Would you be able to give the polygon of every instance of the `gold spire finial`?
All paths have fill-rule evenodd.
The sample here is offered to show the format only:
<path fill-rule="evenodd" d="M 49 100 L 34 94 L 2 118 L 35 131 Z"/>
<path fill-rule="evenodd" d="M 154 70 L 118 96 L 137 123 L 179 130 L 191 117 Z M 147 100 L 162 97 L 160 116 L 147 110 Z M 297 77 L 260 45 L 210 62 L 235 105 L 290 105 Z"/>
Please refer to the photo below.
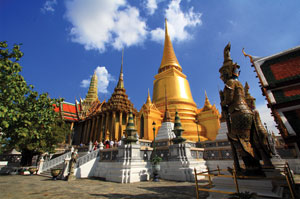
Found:
<path fill-rule="evenodd" d="M 120 71 L 119 80 L 117 86 L 117 88 L 122 89 L 124 88 L 123 73 L 123 59 L 124 53 L 124 49 L 123 47 L 122 54 L 121 68 Z"/>
<path fill-rule="evenodd" d="M 167 21 L 167 19 L 165 19 L 165 38 L 164 47 L 163 56 L 159 70 L 159 72 L 163 71 L 164 68 L 168 66 L 176 66 L 174 67 L 181 71 L 182 71 L 182 69 L 177 59 L 172 45 L 171 40 L 168 34 Z"/>
<path fill-rule="evenodd" d="M 149 87 L 148 89 L 148 95 L 147 99 L 146 104 L 151 104 L 152 102 L 151 101 Z"/>
<path fill-rule="evenodd" d="M 165 18 L 165 36 L 168 35 L 167 22 L 167 18 Z"/>
<path fill-rule="evenodd" d="M 203 109 L 203 111 L 209 110 L 213 107 L 212 106 L 207 96 L 206 89 L 205 92 L 205 101 Z"/>

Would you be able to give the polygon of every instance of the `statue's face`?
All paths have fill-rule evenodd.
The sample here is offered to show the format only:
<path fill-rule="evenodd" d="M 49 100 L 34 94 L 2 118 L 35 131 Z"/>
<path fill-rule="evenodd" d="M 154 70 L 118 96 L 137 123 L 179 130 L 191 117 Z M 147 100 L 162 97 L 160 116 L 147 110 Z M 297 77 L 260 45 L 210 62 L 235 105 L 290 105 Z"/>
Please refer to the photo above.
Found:
<path fill-rule="evenodd" d="M 227 72 L 228 71 L 222 70 L 220 72 L 220 79 L 225 83 L 229 80 L 229 76 Z"/>

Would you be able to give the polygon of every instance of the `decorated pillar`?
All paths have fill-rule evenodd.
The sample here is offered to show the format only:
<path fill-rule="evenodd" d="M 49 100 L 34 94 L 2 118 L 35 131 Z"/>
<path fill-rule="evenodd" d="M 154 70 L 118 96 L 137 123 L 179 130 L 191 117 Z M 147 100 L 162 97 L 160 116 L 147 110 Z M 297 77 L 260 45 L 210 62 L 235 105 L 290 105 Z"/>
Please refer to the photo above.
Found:
<path fill-rule="evenodd" d="M 101 129 L 100 136 L 100 141 L 105 140 L 105 135 L 102 135 L 106 132 L 104 131 L 105 129 L 105 120 L 106 118 L 104 113 L 102 114 L 101 115 L 102 120 L 101 118 L 101 122 L 100 131 Z"/>
<path fill-rule="evenodd" d="M 84 143 L 85 143 L 85 139 L 87 132 L 88 125 L 88 121 L 87 119 L 84 123 L 84 128 L 83 126 L 84 131 L 83 129 L 83 134 L 81 142 Z"/>
<path fill-rule="evenodd" d="M 90 141 L 94 142 L 93 138 L 94 136 L 94 131 L 96 122 L 96 118 L 94 116 L 91 121 L 91 129 L 89 134 L 89 138 L 88 141 Z"/>
<path fill-rule="evenodd" d="M 114 123 L 115 124 L 116 113 L 114 110 L 112 113 L 112 114 L 111 129 L 110 127 L 111 131 L 110 129 L 110 140 L 114 140 L 116 136 L 115 135 L 116 132 L 114 127 L 115 127 Z"/>
<path fill-rule="evenodd" d="M 123 112 L 121 111 L 119 115 L 119 119 L 120 117 L 119 122 L 120 120 L 119 125 L 119 138 L 117 139 L 121 139 L 123 135 L 122 120 L 123 122 Z"/>
<path fill-rule="evenodd" d="M 96 141 L 98 136 L 98 128 L 99 124 L 98 126 L 99 122 L 99 116 L 96 116 L 95 123 L 94 135 L 93 140 Z"/>
<path fill-rule="evenodd" d="M 106 112 L 105 126 L 105 140 L 108 139 L 109 139 L 108 130 L 108 124 L 109 116 L 109 112 Z"/>

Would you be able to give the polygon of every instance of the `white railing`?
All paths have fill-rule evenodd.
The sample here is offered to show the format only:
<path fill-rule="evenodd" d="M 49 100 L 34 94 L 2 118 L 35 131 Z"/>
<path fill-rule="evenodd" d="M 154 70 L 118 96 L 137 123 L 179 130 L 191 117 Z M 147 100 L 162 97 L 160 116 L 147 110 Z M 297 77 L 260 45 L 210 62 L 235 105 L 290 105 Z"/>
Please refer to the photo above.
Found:
<path fill-rule="evenodd" d="M 55 158 L 48 161 L 45 161 L 43 164 L 42 168 L 40 172 L 42 172 L 54 167 L 57 165 L 58 165 L 62 163 L 63 163 L 66 158 L 71 158 L 71 152 L 68 152 Z"/>
<path fill-rule="evenodd" d="M 77 168 L 93 159 L 99 156 L 100 154 L 100 149 L 98 149 L 96 150 L 91 152 L 79 158 L 78 158 L 76 166 Z"/>

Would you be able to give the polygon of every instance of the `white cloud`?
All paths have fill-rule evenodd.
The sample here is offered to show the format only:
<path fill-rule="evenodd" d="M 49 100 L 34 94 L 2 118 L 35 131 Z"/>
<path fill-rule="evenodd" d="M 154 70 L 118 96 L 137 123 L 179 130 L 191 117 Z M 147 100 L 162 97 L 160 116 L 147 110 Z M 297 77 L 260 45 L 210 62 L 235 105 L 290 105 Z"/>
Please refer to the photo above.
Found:
<path fill-rule="evenodd" d="M 256 107 L 259 112 L 261 120 L 264 125 L 265 122 L 269 131 L 273 131 L 277 136 L 279 133 L 279 132 L 275 125 L 277 124 L 275 122 L 273 116 L 271 116 L 271 110 L 268 108 L 266 103 L 262 104 L 260 104 Z"/>
<path fill-rule="evenodd" d="M 96 72 L 98 79 L 98 92 L 101 93 L 108 93 L 108 92 L 107 88 L 109 84 L 111 81 L 115 81 L 115 80 L 112 75 L 108 73 L 107 68 L 106 70 L 105 66 L 99 66 L 96 68 Z"/>
<path fill-rule="evenodd" d="M 108 89 L 107 91 L 108 86 L 111 81 L 115 81 L 115 80 L 111 74 L 109 74 L 105 66 L 98 66 L 95 70 L 95 71 L 97 75 L 98 81 L 98 92 L 100 93 L 104 93 L 104 94 L 108 93 Z M 82 82 L 80 86 L 85 88 L 89 87 L 92 76 L 89 77 L 91 78 L 80 81 Z"/>
<path fill-rule="evenodd" d="M 80 87 L 86 88 L 89 87 L 90 81 L 90 79 L 84 79 L 86 80 L 82 80 L 81 83 Z"/>
<path fill-rule="evenodd" d="M 128 7 L 124 11 L 120 11 L 116 17 L 115 25 L 113 31 L 116 35 L 116 36 L 113 43 L 113 47 L 119 50 L 123 48 L 123 46 L 130 46 L 139 43 L 145 39 L 147 34 L 145 22 L 140 21 L 139 16 L 139 12 L 136 8 L 132 7 Z"/>
<path fill-rule="evenodd" d="M 146 0 L 146 1 L 145 5 L 149 15 L 153 15 L 155 12 L 157 8 L 157 0 Z"/>
<path fill-rule="evenodd" d="M 165 17 L 167 18 L 168 22 L 168 32 L 171 38 L 175 41 L 181 41 L 189 39 L 193 38 L 192 37 L 192 36 L 187 30 L 187 28 L 191 27 L 195 27 L 202 24 L 201 18 L 202 14 L 194 12 L 192 7 L 186 12 L 182 12 L 180 5 L 181 0 L 174 0 L 169 3 L 167 10 L 165 12 Z M 151 31 L 151 39 L 155 41 L 160 42 L 165 39 L 164 38 L 164 29 L 160 28 Z"/>
<path fill-rule="evenodd" d="M 86 50 L 96 49 L 100 52 L 104 52 L 108 46 L 112 46 L 114 48 L 119 50 L 125 46 L 137 45 L 141 43 L 146 39 L 147 33 L 145 21 L 140 17 L 138 9 L 129 5 L 125 0 L 83 0 L 69 0 L 65 3 L 67 8 L 65 16 L 67 20 L 71 22 L 72 26 L 71 31 L 72 41 L 84 45 Z"/>
<path fill-rule="evenodd" d="M 54 7 L 57 3 L 57 1 L 55 0 L 47 0 L 44 5 L 42 9 L 41 7 L 41 11 L 44 13 L 49 12 L 53 12 L 55 11 Z"/>

